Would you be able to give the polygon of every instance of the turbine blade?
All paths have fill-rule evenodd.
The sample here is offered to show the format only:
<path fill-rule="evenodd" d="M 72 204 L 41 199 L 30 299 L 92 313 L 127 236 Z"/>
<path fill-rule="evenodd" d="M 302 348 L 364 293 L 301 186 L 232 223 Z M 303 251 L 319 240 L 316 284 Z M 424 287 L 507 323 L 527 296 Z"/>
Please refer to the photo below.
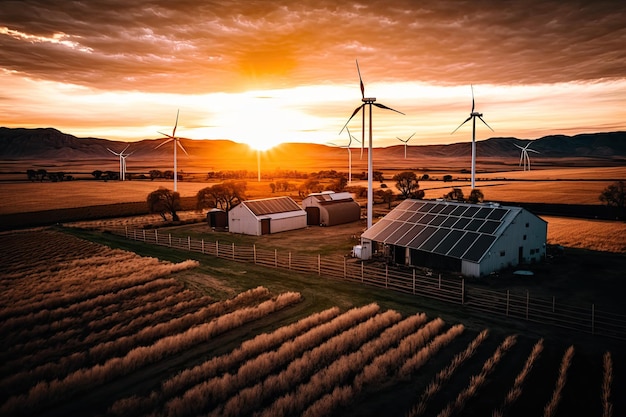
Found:
<path fill-rule="evenodd" d="M 181 140 L 176 140 L 176 144 L 180 147 L 187 156 L 189 156 L 188 152 L 186 150 L 183 146 L 181 142 L 179 141 Z"/>
<path fill-rule="evenodd" d="M 469 116 L 465 121 L 461 123 L 458 127 L 451 132 L 451 134 L 455 133 L 460 127 L 470 120 L 471 120 L 472 116 Z"/>
<path fill-rule="evenodd" d="M 400 114 L 405 115 L 405 114 L 399 111 L 384 105 L 383 104 L 374 102 L 372 104 L 380 108 L 384 109 L 391 110 Z"/>
<path fill-rule="evenodd" d="M 130 147 L 130 144 L 129 144 L 120 152 L 123 153 Z"/>
<path fill-rule="evenodd" d="M 366 105 L 364 104 L 356 108 L 348 120 L 339 133 L 340 134 L 342 133 L 344 129 L 346 129 L 348 124 L 353 117 Z"/>
<path fill-rule="evenodd" d="M 179 114 L 179 110 L 178 108 L 177 113 L 175 125 L 173 129 L 172 137 L 176 136 L 175 135 L 176 130 L 178 122 Z"/>
<path fill-rule="evenodd" d="M 478 117 L 490 130 L 494 131 L 484 120 L 481 116 L 478 116 Z"/>
<path fill-rule="evenodd" d="M 119 154 L 113 151 L 109 148 L 107 146 L 107 150 L 108 150 L 115 155 L 119 156 Z"/>
<path fill-rule="evenodd" d="M 473 89 L 473 85 L 471 85 L 472 99 L 472 108 L 471 112 L 473 113 L 475 108 L 475 103 Z"/>
<path fill-rule="evenodd" d="M 364 98 L 364 86 L 361 75 L 360 70 L 358 63 L 358 60 L 356 60 L 356 64 L 359 77 L 361 93 L 362 93 L 362 98 Z"/>
<path fill-rule="evenodd" d="M 162 146 L 172 141 L 173 140 L 175 139 L 171 138 L 169 139 L 168 139 L 163 142 L 156 147 L 154 148 L 157 149 Z"/>
<path fill-rule="evenodd" d="M 406 141 L 408 142 L 416 133 L 415 131 L 413 134 L 408 137 Z"/>
<path fill-rule="evenodd" d="M 520 146 L 516 144 L 513 145 L 522 150 L 526 149 L 525 148 Z"/>
<path fill-rule="evenodd" d="M 540 154 L 540 152 L 533 149 L 528 148 L 527 150 L 526 148 L 527 153 L 528 151 L 533 152 L 539 154 Z"/>

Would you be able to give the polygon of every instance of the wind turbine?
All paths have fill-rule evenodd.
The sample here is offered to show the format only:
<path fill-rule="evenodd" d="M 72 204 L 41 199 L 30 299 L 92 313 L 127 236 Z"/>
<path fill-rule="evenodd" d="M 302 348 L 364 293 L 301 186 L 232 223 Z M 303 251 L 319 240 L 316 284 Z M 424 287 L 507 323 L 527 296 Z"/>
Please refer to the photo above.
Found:
<path fill-rule="evenodd" d="M 174 192 L 178 191 L 177 190 L 177 148 L 180 147 L 188 156 L 187 152 L 180 142 L 180 138 L 175 136 L 179 115 L 179 109 L 177 113 L 175 125 L 173 129 L 172 136 L 167 134 L 159 131 L 159 133 L 169 138 L 169 139 L 165 141 L 158 145 L 155 149 L 157 149 L 162 146 L 172 141 L 174 142 Z"/>
<path fill-rule="evenodd" d="M 451 134 L 455 133 L 460 127 L 470 120 L 474 121 L 473 122 L 472 146 L 471 165 L 471 186 L 472 190 L 475 189 L 475 170 L 476 156 L 476 152 L 475 131 L 476 133 L 475 122 L 476 118 L 479 118 L 489 129 L 493 131 L 493 129 L 482 118 L 483 114 L 475 111 L 475 103 L 474 99 L 473 86 L 471 86 L 472 92 L 472 107 L 471 112 L 469 117 L 454 130 Z"/>
<path fill-rule="evenodd" d="M 107 151 L 108 150 L 112 153 L 120 158 L 120 180 L 123 181 L 125 180 L 126 169 L 126 165 L 125 158 L 132 154 L 133 153 L 125 155 L 124 154 L 124 153 L 128 148 L 131 145 L 127 145 L 121 152 L 117 153 L 107 147 Z"/>
<path fill-rule="evenodd" d="M 528 154 L 528 150 L 529 151 L 539 154 L 541 152 L 535 151 L 537 150 L 530 149 L 530 144 L 531 146 L 532 142 L 530 142 L 525 146 L 523 147 L 516 144 L 514 144 L 515 146 L 521 150 L 521 152 L 519 166 L 523 166 L 523 170 L 526 171 L 526 170 L 530 171 L 531 169 L 530 159 Z"/>
<path fill-rule="evenodd" d="M 347 130 L 349 137 L 349 141 L 347 146 L 340 146 L 340 148 L 345 148 L 348 150 L 349 162 L 349 171 L 348 184 L 350 185 L 352 182 L 352 163 L 351 146 L 352 140 L 354 140 L 359 143 L 361 142 L 353 136 L 350 132 L 348 128 L 345 129 Z M 333 143 L 329 143 L 331 145 L 336 146 L 338 146 Z"/>
<path fill-rule="evenodd" d="M 341 133 L 345 129 L 352 118 L 361 110 L 363 110 L 362 131 L 362 148 L 365 136 L 365 107 L 369 106 L 369 131 L 368 154 L 368 178 L 367 219 L 367 228 L 369 229 L 372 225 L 373 188 L 372 181 L 373 171 L 372 166 L 373 162 L 372 153 L 372 144 L 373 140 L 372 131 L 372 105 L 384 109 L 393 111 L 405 115 L 401 112 L 386 106 L 380 103 L 376 103 L 376 98 L 372 97 L 365 97 L 364 92 L 364 85 L 361 76 L 357 59 L 356 64 L 360 83 L 360 87 L 362 95 L 362 104 L 356 108 L 340 132 Z"/>
<path fill-rule="evenodd" d="M 404 140 L 398 137 L 396 138 L 399 140 L 404 143 L 404 159 L 408 158 L 407 157 L 407 149 L 408 141 L 414 136 L 416 132 L 413 133 L 413 134 L 406 139 Z"/>

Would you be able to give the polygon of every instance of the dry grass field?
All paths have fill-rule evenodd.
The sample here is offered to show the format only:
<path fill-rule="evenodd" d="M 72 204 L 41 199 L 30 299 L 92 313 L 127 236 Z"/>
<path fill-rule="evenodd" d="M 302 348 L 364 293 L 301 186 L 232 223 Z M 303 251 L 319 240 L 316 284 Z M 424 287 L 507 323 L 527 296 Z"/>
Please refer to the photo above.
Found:
<path fill-rule="evenodd" d="M 170 262 L 96 244 L 54 230 L 0 233 L 2 278 L 0 338 L 1 342 L 0 413 L 4 415 L 56 415 L 283 416 L 433 416 L 622 415 L 625 411 L 626 361 L 622 344 L 609 340 L 557 335 L 540 328 L 495 325 L 469 317 L 452 306 L 446 306 L 445 320 L 430 303 L 401 293 L 388 297 L 385 291 L 308 276 L 248 267 L 241 273 L 242 266 L 214 259 L 185 260 L 170 252 Z M 229 296 L 207 295 L 224 293 L 230 287 Z M 193 289 L 187 286 L 193 276 Z M 40 253 L 35 262 L 32 253 Z"/>

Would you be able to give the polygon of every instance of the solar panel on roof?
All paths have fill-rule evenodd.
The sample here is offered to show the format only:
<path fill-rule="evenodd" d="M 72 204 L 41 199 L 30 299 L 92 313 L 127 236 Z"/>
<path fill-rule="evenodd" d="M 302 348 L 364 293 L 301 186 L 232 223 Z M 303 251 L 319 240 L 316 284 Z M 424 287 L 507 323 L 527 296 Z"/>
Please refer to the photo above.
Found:
<path fill-rule="evenodd" d="M 445 207 L 446 206 L 439 204 L 437 204 L 428 212 L 433 213 L 438 213 L 442 211 Z"/>
<path fill-rule="evenodd" d="M 409 231 L 396 242 L 396 245 L 403 246 L 407 246 L 410 241 L 413 240 L 416 235 L 422 230 L 423 230 L 423 226 L 421 225 L 415 224 Z"/>
<path fill-rule="evenodd" d="M 446 214 L 446 215 L 451 213 L 456 207 L 455 205 L 446 205 L 440 212 L 440 214 Z"/>
<path fill-rule="evenodd" d="M 438 215 L 434 217 L 432 221 L 429 222 L 429 225 L 436 226 L 438 226 L 442 224 L 447 218 L 447 217 L 442 215 Z"/>
<path fill-rule="evenodd" d="M 490 213 L 492 210 L 492 208 L 483 207 L 473 216 L 476 218 L 483 218 L 481 219 L 487 218 L 487 217 Z"/>
<path fill-rule="evenodd" d="M 450 249 L 455 245 L 465 232 L 458 230 L 452 230 L 440 243 L 433 251 L 436 253 L 443 254 L 443 255 L 447 254 Z"/>
<path fill-rule="evenodd" d="M 458 218 L 456 217 L 447 217 L 441 225 L 440 225 L 441 227 L 452 228 L 452 227 L 458 220 Z"/>
<path fill-rule="evenodd" d="M 495 208 L 488 216 L 487 218 L 493 220 L 501 220 L 506 214 L 508 210 L 499 208 Z"/>
<path fill-rule="evenodd" d="M 400 215 L 404 213 L 404 211 L 398 210 L 397 209 L 392 211 L 385 216 L 385 219 L 389 220 L 393 220 L 397 219 Z"/>
<path fill-rule="evenodd" d="M 419 223 L 421 218 L 424 216 L 424 213 L 419 212 L 415 212 L 407 221 L 408 222 L 415 223 Z"/>
<path fill-rule="evenodd" d="M 473 231 L 478 231 L 478 230 L 482 225 L 485 222 L 481 219 L 472 219 L 465 227 L 464 229 L 466 230 Z"/>
<path fill-rule="evenodd" d="M 486 220 L 484 224 L 478 229 L 479 232 L 484 233 L 492 234 L 496 231 L 500 224 L 499 222 L 494 221 L 490 220 Z"/>
<path fill-rule="evenodd" d="M 474 232 L 466 232 L 466 233 L 448 253 L 448 256 L 450 256 L 458 258 L 462 258 L 465 253 L 470 248 L 474 241 L 478 238 L 479 234 Z"/>
<path fill-rule="evenodd" d="M 388 237 L 393 233 L 394 233 L 397 228 L 404 224 L 405 223 L 394 221 L 391 226 L 389 226 L 379 232 L 376 236 L 374 240 L 381 242 L 387 242 Z"/>
<path fill-rule="evenodd" d="M 404 223 L 398 227 L 387 239 L 387 243 L 390 244 L 397 244 L 397 241 L 405 235 L 409 230 L 413 228 L 414 225 L 409 223 Z"/>
<path fill-rule="evenodd" d="M 385 217 L 374 224 L 368 229 L 363 233 L 362 237 L 373 240 L 376 240 L 376 235 L 380 233 L 380 232 L 384 230 L 394 222 L 390 220 L 387 220 Z"/>
<path fill-rule="evenodd" d="M 434 248 L 440 244 L 443 239 L 447 236 L 450 231 L 449 229 L 437 229 L 431 236 L 431 237 L 422 244 L 419 249 L 430 252 L 434 250 Z"/>
<path fill-rule="evenodd" d="M 411 247 L 416 249 L 420 247 L 437 229 L 438 228 L 427 226 L 423 228 L 423 230 L 417 235 L 416 235 L 414 239 L 407 244 L 408 247 Z"/>
<path fill-rule="evenodd" d="M 413 206 L 414 202 L 413 202 L 409 200 L 404 200 L 398 205 L 396 209 L 406 210 L 409 207 Z"/>
<path fill-rule="evenodd" d="M 472 220 L 468 218 L 459 218 L 457 222 L 454 224 L 453 228 L 458 229 L 464 229 L 467 224 Z"/>
<path fill-rule="evenodd" d="M 456 216 L 460 216 L 466 211 L 467 207 L 465 206 L 458 206 L 449 214 Z"/>
<path fill-rule="evenodd" d="M 434 203 L 426 202 L 428 203 L 424 203 L 424 204 L 420 209 L 420 211 L 425 212 L 429 212 L 435 205 Z"/>
<path fill-rule="evenodd" d="M 425 225 L 430 223 L 435 216 L 436 215 L 428 213 L 424 215 L 419 221 L 420 224 L 424 224 Z"/>
<path fill-rule="evenodd" d="M 484 254 L 495 240 L 495 236 L 482 234 L 475 241 L 469 250 L 465 253 L 464 258 L 472 261 L 477 262 L 481 259 Z"/>
<path fill-rule="evenodd" d="M 474 216 L 479 210 L 479 208 L 477 207 L 471 206 L 467 208 L 467 209 L 463 214 L 464 217 L 474 217 Z"/>
<path fill-rule="evenodd" d="M 406 221 L 408 219 L 414 215 L 414 212 L 409 211 L 405 211 L 399 216 L 398 216 L 396 220 Z"/>

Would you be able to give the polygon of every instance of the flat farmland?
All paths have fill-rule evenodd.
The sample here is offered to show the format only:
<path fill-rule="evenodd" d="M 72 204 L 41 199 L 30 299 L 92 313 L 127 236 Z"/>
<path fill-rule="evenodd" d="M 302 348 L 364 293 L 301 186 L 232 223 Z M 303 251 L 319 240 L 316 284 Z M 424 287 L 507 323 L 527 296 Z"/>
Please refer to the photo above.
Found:
<path fill-rule="evenodd" d="M 2 344 L 0 414 L 5 415 L 110 415 L 321 416 L 574 415 L 599 416 L 625 414 L 626 399 L 618 394 L 626 389 L 626 358 L 623 344 L 614 340 L 474 317 L 458 307 L 433 303 L 421 298 L 308 275 L 258 267 L 174 250 L 161 250 L 138 243 L 120 241 L 127 249 L 116 249 L 52 230 L 0 233 L 2 278 L 0 339 Z"/>

